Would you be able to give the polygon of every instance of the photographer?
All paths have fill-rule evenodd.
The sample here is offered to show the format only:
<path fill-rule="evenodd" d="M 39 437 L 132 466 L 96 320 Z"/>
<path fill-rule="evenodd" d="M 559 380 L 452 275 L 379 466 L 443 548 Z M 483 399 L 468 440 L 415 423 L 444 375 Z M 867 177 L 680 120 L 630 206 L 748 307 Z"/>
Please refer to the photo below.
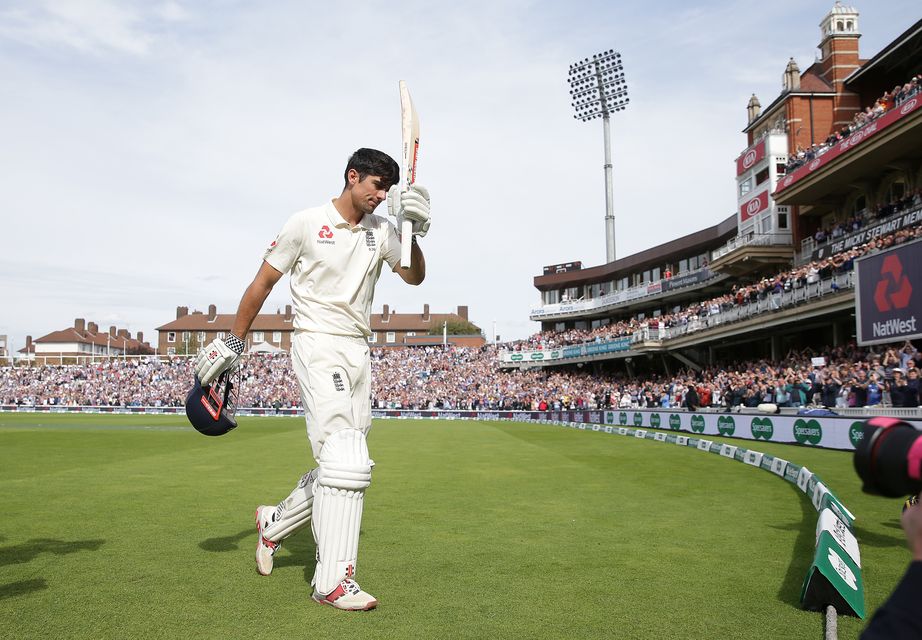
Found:
<path fill-rule="evenodd" d="M 919 614 L 919 604 L 922 599 L 922 504 L 917 503 L 905 510 L 901 518 L 902 526 L 906 534 L 912 557 L 910 564 L 902 579 L 888 599 L 875 613 L 867 627 L 861 636 L 861 640 L 897 640 L 922 638 L 922 618 Z"/>

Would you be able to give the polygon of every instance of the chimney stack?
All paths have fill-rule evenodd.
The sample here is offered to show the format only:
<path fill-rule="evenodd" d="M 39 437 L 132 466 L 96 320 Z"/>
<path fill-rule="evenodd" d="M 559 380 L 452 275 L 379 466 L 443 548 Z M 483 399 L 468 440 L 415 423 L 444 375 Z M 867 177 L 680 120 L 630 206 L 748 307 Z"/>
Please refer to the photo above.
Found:
<path fill-rule="evenodd" d="M 389 305 L 385 304 L 386 305 L 383 305 L 382 317 L 382 321 L 384 322 L 388 322 L 390 313 Z"/>
<path fill-rule="evenodd" d="M 216 305 L 210 304 L 208 308 L 208 322 L 214 322 L 216 318 L 217 313 L 216 309 Z"/>
<path fill-rule="evenodd" d="M 457 306 L 457 315 L 463 319 L 468 321 L 468 306 Z"/>
<path fill-rule="evenodd" d="M 140 343 L 144 343 L 143 336 L 143 332 L 139 331 L 137 333 L 137 341 Z"/>
<path fill-rule="evenodd" d="M 118 329 L 117 332 L 117 336 L 123 338 L 130 339 L 130 335 L 128 331 L 125 329 Z"/>
<path fill-rule="evenodd" d="M 176 319 L 178 319 L 184 316 L 188 315 L 188 307 L 182 306 L 178 306 L 176 309 Z"/>
<path fill-rule="evenodd" d="M 424 322 L 428 322 L 430 319 L 430 305 L 428 304 L 424 304 L 422 319 Z"/>
<path fill-rule="evenodd" d="M 110 326 L 109 330 L 109 334 L 112 338 L 117 336 L 117 331 L 115 326 Z"/>
<path fill-rule="evenodd" d="M 27 354 L 32 352 L 33 350 L 33 340 L 31 335 L 27 335 L 26 338 L 26 344 L 25 348 Z"/>
<path fill-rule="evenodd" d="M 85 330 L 85 319 L 81 318 L 75 319 L 74 327 L 79 333 L 83 333 Z"/>
<path fill-rule="evenodd" d="M 290 304 L 285 306 L 285 315 L 284 317 L 285 321 L 291 321 L 293 316 L 292 311 L 292 304 L 291 306 Z"/>
<path fill-rule="evenodd" d="M 89 332 L 93 334 L 97 334 L 99 332 L 98 327 L 98 325 L 94 322 L 89 322 L 87 326 L 88 333 Z"/>
<path fill-rule="evenodd" d="M 750 124 L 758 118 L 761 114 L 761 105 L 755 94 L 753 93 L 747 105 L 748 124 Z"/>

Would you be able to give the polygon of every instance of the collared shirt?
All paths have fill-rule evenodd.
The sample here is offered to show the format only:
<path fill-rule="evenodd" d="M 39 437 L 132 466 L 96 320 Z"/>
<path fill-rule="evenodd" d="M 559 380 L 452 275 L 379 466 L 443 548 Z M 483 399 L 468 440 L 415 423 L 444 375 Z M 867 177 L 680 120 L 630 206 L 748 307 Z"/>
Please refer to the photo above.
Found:
<path fill-rule="evenodd" d="M 290 274 L 290 287 L 295 308 L 294 329 L 353 337 L 370 336 L 370 316 L 375 286 L 385 262 L 393 269 L 400 260 L 400 243 L 394 225 L 381 216 L 366 214 L 355 228 L 345 221 L 330 201 L 326 205 L 297 212 L 287 221 L 276 239 L 265 253 L 264 260 L 278 271 Z"/>

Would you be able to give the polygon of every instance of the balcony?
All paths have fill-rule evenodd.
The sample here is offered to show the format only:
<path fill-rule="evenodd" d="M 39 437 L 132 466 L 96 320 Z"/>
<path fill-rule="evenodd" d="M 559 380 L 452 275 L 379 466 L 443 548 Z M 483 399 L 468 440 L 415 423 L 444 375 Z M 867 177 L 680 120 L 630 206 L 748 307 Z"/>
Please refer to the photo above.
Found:
<path fill-rule="evenodd" d="M 710 266 L 712 270 L 738 277 L 767 269 L 782 270 L 791 264 L 794 254 L 791 237 L 787 234 L 758 234 L 751 232 L 731 239 L 728 243 L 712 252 Z"/>
<path fill-rule="evenodd" d="M 569 301 L 545 305 L 531 310 L 530 319 L 534 321 L 551 321 L 591 315 L 598 315 L 639 302 L 645 302 L 649 299 L 666 298 L 677 292 L 691 290 L 720 282 L 726 277 L 715 273 L 705 267 L 696 270 L 684 272 L 669 278 L 616 291 L 594 298 Z"/>

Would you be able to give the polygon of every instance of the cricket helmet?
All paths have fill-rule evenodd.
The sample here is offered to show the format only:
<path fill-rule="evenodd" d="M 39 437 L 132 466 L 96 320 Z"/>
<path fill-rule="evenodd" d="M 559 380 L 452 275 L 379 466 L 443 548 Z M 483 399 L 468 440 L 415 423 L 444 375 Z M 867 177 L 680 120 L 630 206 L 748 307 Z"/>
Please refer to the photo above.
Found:
<path fill-rule="evenodd" d="M 210 436 L 222 436 L 237 427 L 235 415 L 239 385 L 239 369 L 235 367 L 233 371 L 225 371 L 214 381 L 209 385 L 202 385 L 196 375 L 194 384 L 187 397 L 185 405 L 186 414 L 193 427 L 200 433 Z"/>

